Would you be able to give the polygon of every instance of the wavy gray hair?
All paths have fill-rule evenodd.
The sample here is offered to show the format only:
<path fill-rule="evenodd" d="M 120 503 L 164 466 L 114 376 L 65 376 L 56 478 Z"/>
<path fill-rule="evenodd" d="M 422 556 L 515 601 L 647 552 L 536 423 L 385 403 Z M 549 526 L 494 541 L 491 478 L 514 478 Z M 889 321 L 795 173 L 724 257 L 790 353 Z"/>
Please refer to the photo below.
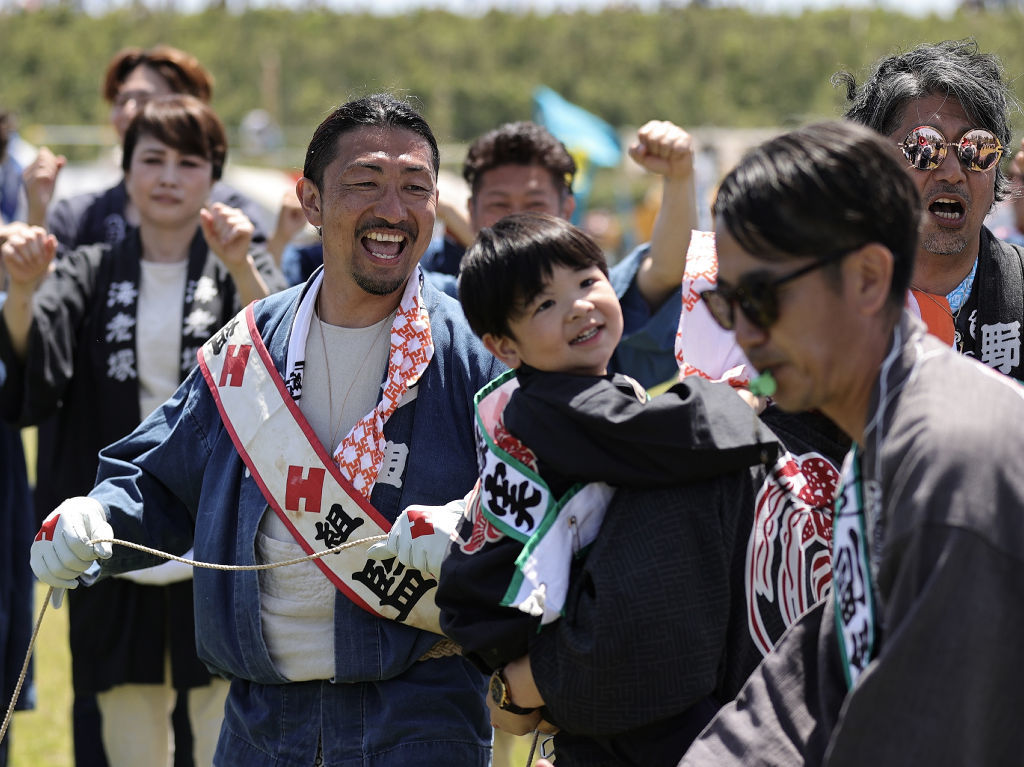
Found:
<path fill-rule="evenodd" d="M 886 136 L 891 136 L 898 128 L 906 107 L 910 102 L 935 95 L 955 98 L 975 125 L 993 132 L 1005 147 L 1008 154 L 1012 154 L 1009 114 L 1021 110 L 1003 77 L 1001 63 L 996 55 L 979 53 L 976 41 L 968 39 L 920 45 L 906 52 L 893 54 L 880 60 L 866 82 L 858 89 L 855 77 L 851 73 L 843 71 L 834 74 L 831 81 L 834 86 L 845 88 L 849 106 L 843 117 L 867 126 Z M 1009 189 L 1009 181 L 1001 168 L 997 166 L 995 182 L 995 201 L 1004 199 Z"/>

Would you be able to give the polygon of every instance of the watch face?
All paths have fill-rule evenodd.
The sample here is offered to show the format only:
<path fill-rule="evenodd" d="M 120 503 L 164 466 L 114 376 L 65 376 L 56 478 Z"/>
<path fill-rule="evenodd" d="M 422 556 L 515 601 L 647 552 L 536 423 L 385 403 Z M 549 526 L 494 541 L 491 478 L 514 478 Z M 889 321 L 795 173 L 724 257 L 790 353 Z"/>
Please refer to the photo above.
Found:
<path fill-rule="evenodd" d="M 497 705 L 501 706 L 504 700 L 504 686 L 500 676 L 496 673 L 491 675 L 490 684 L 490 693 L 492 698 Z"/>

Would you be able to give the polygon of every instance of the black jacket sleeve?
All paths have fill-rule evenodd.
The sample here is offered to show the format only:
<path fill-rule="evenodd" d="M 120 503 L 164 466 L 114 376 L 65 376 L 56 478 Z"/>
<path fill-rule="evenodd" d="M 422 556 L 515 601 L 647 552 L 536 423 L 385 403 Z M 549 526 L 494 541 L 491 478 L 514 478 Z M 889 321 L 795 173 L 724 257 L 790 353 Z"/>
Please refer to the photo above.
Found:
<path fill-rule="evenodd" d="M 615 379 L 544 373 L 540 376 L 520 376 L 520 388 L 511 397 L 504 416 L 507 429 L 533 451 L 540 463 L 571 482 L 603 481 L 618 487 L 665 487 L 684 481 L 705 479 L 775 459 L 778 442 L 745 402 L 727 384 L 718 384 L 691 377 L 648 401 L 640 402 L 618 375 Z"/>

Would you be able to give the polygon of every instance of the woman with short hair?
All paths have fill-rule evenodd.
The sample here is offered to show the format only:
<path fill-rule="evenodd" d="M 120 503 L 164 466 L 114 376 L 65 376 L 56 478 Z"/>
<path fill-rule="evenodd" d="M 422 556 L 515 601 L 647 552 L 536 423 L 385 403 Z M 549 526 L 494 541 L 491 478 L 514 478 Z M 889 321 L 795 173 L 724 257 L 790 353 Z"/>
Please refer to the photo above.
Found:
<path fill-rule="evenodd" d="M 124 143 L 125 189 L 140 219 L 120 243 L 85 245 L 56 260 L 57 239 L 42 228 L 24 226 L 8 237 L 0 252 L 11 282 L 0 318 L 0 360 L 9 374 L 0 388 L 0 417 L 19 425 L 35 424 L 56 413 L 55 471 L 49 489 L 61 497 L 86 494 L 93 486 L 99 449 L 123 437 L 168 398 L 195 365 L 198 347 L 247 303 L 270 293 L 250 251 L 252 225 L 242 212 L 208 200 L 227 156 L 224 127 L 210 108 L 195 97 L 171 95 L 149 100 L 127 126 Z M 191 568 L 173 563 L 130 573 L 74 592 L 69 601 L 73 680 L 76 695 L 96 693 L 103 720 L 103 744 L 111 767 L 171 764 L 173 757 L 170 716 L 179 690 L 187 690 L 197 766 L 211 764 L 228 683 L 212 678 L 195 653 Z"/>

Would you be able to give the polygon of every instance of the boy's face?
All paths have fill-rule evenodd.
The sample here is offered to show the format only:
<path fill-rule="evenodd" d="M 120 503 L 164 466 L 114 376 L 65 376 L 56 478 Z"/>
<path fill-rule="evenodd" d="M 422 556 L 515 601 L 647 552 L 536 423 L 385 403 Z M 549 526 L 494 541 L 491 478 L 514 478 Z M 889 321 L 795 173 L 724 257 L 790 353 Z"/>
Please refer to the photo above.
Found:
<path fill-rule="evenodd" d="M 581 375 L 604 375 L 610 358 L 622 335 L 623 319 L 618 299 L 606 276 L 596 265 L 579 270 L 556 264 L 542 291 L 519 313 L 509 320 L 512 337 L 485 334 L 482 340 L 490 351 L 510 367 L 517 368 L 524 363 L 542 371 L 570 373 Z"/>

